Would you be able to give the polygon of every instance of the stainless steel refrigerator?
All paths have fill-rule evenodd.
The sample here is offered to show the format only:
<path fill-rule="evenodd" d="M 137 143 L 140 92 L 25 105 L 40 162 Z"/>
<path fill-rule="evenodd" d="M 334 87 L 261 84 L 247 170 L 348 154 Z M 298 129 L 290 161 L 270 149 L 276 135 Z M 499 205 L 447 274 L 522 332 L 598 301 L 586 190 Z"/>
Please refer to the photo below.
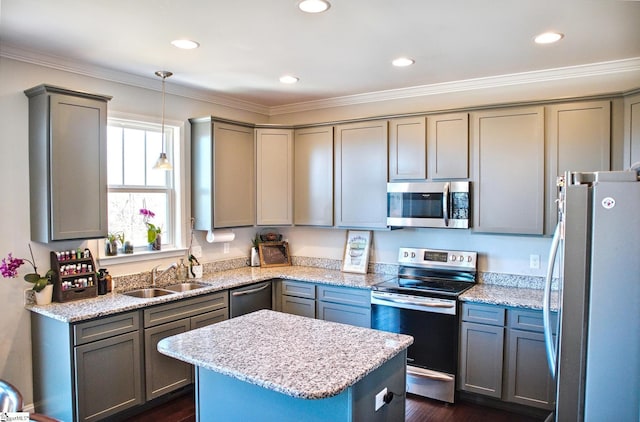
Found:
<path fill-rule="evenodd" d="M 551 246 L 544 304 L 545 336 L 550 369 L 556 380 L 556 402 L 555 411 L 548 420 L 567 421 L 640 421 L 640 184 L 636 170 L 620 172 L 566 173 L 562 181 L 558 200 L 559 222 Z M 558 294 L 559 316 L 556 339 L 551 335 L 549 309 L 551 294 Z M 550 288 L 555 266 L 557 270 L 558 290 Z"/>

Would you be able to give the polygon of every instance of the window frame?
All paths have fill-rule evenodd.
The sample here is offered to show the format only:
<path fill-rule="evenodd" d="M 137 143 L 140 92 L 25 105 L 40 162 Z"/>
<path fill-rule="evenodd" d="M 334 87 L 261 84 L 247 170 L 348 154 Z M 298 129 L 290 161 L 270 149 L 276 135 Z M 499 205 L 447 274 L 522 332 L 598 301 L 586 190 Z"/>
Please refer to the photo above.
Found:
<path fill-rule="evenodd" d="M 158 186 L 143 186 L 107 185 L 108 192 L 168 192 L 168 210 L 171 221 L 166 222 L 172 242 L 168 244 L 164 244 L 161 251 L 153 251 L 142 248 L 136 248 L 133 254 L 120 254 L 113 256 L 105 256 L 105 239 L 98 240 L 98 259 L 102 265 L 158 259 L 158 258 L 183 256 L 187 250 L 185 225 L 187 197 L 186 193 L 185 168 L 185 125 L 183 121 L 170 120 L 165 118 L 165 132 L 172 132 L 171 146 L 165 146 L 173 159 L 172 166 L 170 187 Z M 142 116 L 126 113 L 110 112 L 107 119 L 107 126 L 116 126 L 146 130 L 152 127 L 161 128 L 161 120 L 157 117 Z"/>

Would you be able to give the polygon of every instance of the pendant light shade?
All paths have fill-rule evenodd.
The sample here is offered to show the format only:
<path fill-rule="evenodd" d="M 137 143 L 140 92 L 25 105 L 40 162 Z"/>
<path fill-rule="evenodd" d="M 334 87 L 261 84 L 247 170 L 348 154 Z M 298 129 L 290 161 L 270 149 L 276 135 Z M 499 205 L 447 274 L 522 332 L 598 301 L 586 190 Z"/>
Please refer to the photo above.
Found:
<path fill-rule="evenodd" d="M 172 164 L 168 160 L 165 150 L 165 132 L 164 128 L 165 124 L 165 79 L 173 75 L 173 73 L 168 71 L 156 71 L 155 75 L 162 78 L 162 129 L 161 135 L 162 147 L 162 151 L 158 159 L 152 169 L 165 170 L 172 170 L 173 168 Z"/>

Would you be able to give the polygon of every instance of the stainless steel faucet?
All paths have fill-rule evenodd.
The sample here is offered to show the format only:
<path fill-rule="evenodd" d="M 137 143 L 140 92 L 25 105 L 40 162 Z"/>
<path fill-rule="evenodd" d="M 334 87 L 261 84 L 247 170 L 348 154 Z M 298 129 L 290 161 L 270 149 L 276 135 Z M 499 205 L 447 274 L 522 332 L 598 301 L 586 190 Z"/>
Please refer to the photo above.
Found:
<path fill-rule="evenodd" d="M 152 286 L 156 288 L 157 282 L 158 278 L 159 279 L 166 273 L 172 269 L 176 269 L 178 264 L 174 263 L 173 262 L 170 266 L 165 269 L 158 275 L 157 273 L 159 265 L 156 266 L 152 268 L 151 272 L 151 276 Z"/>

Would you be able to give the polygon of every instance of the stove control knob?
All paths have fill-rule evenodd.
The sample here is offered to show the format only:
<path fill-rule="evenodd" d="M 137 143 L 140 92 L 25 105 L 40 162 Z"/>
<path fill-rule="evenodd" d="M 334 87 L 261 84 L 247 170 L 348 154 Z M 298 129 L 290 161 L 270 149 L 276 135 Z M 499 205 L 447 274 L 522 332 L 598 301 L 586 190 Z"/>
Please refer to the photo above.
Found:
<path fill-rule="evenodd" d="M 451 256 L 451 261 L 455 261 L 454 262 L 456 261 L 456 256 L 454 255 Z"/>
<path fill-rule="evenodd" d="M 409 253 L 405 251 L 403 254 L 404 257 L 407 258 L 409 254 Z"/>
<path fill-rule="evenodd" d="M 460 262 L 464 262 L 464 256 L 462 255 L 460 255 L 459 260 Z"/>
<path fill-rule="evenodd" d="M 467 262 L 472 262 L 472 256 L 468 256 L 467 258 Z"/>
<path fill-rule="evenodd" d="M 411 254 L 411 258 L 415 258 L 416 256 L 415 252 L 412 252 Z"/>

